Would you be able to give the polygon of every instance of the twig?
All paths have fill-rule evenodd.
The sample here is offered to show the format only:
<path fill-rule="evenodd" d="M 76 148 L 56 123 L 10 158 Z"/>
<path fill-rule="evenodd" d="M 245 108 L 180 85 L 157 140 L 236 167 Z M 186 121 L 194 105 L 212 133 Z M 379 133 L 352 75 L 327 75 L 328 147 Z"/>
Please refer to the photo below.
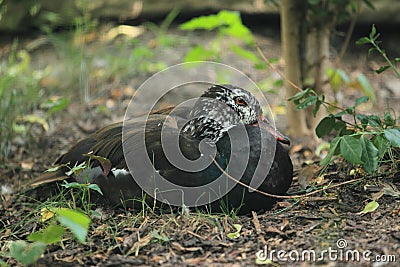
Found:
<path fill-rule="evenodd" d="M 303 200 L 309 202 L 323 201 L 332 200 L 336 200 L 337 198 L 338 197 L 330 196 L 323 197 L 319 197 L 315 196 L 317 197 L 308 197 L 305 199 Z"/>
<path fill-rule="evenodd" d="M 359 15 L 361 7 L 360 6 L 360 0 L 358 0 L 357 3 L 358 8 L 357 9 L 356 13 L 351 20 L 350 23 L 349 27 L 346 34 L 345 39 L 342 46 L 337 59 L 335 63 L 336 66 L 339 65 L 344 56 L 347 49 L 348 48 L 351 37 L 354 30 L 355 25 Z"/>
<path fill-rule="evenodd" d="M 259 222 L 257 214 L 255 211 L 252 211 L 253 221 L 253 223 L 255 227 L 257 234 L 261 242 L 261 243 L 266 244 L 266 241 L 263 235 L 262 234 L 260 222 Z"/>
<path fill-rule="evenodd" d="M 279 76 L 293 87 L 299 91 L 301 92 L 304 90 L 298 86 L 291 81 L 280 71 L 274 66 L 272 65 L 264 54 L 258 46 L 257 45 L 257 49 L 259 53 L 263 59 L 268 65 L 271 69 L 275 71 Z"/>
<path fill-rule="evenodd" d="M 201 236 L 189 230 L 185 230 L 186 232 L 187 233 L 196 237 L 202 240 L 206 240 L 207 238 Z"/>
<path fill-rule="evenodd" d="M 261 226 L 259 222 L 258 217 L 256 212 L 252 211 L 253 221 L 253 223 L 255 227 L 257 234 L 260 234 L 261 232 Z"/>
<path fill-rule="evenodd" d="M 356 182 L 361 180 L 364 178 L 359 178 L 347 181 L 342 182 L 334 185 L 315 190 L 316 191 L 309 192 L 305 194 L 299 195 L 293 195 L 289 196 L 285 195 L 278 195 L 272 194 L 253 188 L 228 174 L 215 160 L 215 159 L 211 157 L 213 162 L 214 162 L 219 170 L 230 179 L 243 186 L 251 190 L 266 196 L 269 197 L 285 199 L 291 199 L 304 198 L 322 191 L 342 186 L 347 184 Z"/>

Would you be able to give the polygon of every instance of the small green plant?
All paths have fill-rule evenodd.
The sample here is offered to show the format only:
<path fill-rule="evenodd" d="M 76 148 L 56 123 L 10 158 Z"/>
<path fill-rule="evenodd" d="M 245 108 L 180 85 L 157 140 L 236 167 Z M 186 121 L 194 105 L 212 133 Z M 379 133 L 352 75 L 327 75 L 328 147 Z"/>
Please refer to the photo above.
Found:
<path fill-rule="evenodd" d="M 238 224 L 234 224 L 232 225 L 235 229 L 235 231 L 233 232 L 227 233 L 227 237 L 231 239 L 236 239 L 240 237 L 240 232 L 242 228 L 242 225 Z"/>
<path fill-rule="evenodd" d="M 389 112 L 385 112 L 383 116 L 379 116 L 374 114 L 368 115 L 358 112 L 357 107 L 370 99 L 366 96 L 357 98 L 353 106 L 344 107 L 340 107 L 325 101 L 325 96 L 316 94 L 314 90 L 307 88 L 288 99 L 295 104 L 297 109 L 303 109 L 314 106 L 313 113 L 316 114 L 322 105 L 330 112 L 329 116 L 322 119 L 316 128 L 316 133 L 318 137 L 326 136 L 334 132 L 336 136 L 330 143 L 330 148 L 328 154 L 321 162 L 322 165 L 326 165 L 333 161 L 339 155 L 352 164 L 360 164 L 367 173 L 372 173 L 377 171 L 380 164 L 388 160 L 392 163 L 396 163 L 399 159 L 400 143 L 400 117 L 397 118 Z M 373 45 L 372 51 L 378 51 L 384 58 L 388 64 L 375 71 L 381 73 L 390 68 L 397 74 L 399 73 L 396 64 L 400 61 L 397 57 L 393 62 L 389 60 L 384 51 L 380 48 L 377 39 L 380 36 L 376 32 L 375 26 L 373 26 L 369 37 L 363 37 L 356 43 L 361 44 L 369 43 Z M 331 113 L 332 108 L 340 111 L 336 113 Z"/>
<path fill-rule="evenodd" d="M 40 231 L 31 233 L 27 238 L 29 242 L 22 240 L 14 241 L 10 242 L 8 256 L 16 260 L 25 266 L 35 263 L 41 256 L 46 251 L 47 245 L 59 243 L 65 235 L 65 229 L 69 229 L 75 238 L 79 241 L 83 243 L 85 242 L 88 232 L 89 225 L 91 221 L 87 215 L 79 211 L 65 208 L 53 208 L 49 207 L 42 211 L 42 221 L 50 220 L 51 221 L 47 227 Z"/>
<path fill-rule="evenodd" d="M 29 134 L 28 128 L 24 128 L 18 127 L 27 122 L 32 123 L 39 123 L 45 127 L 46 123 L 41 120 L 36 118 L 31 114 L 42 98 L 43 90 L 41 90 L 40 81 L 46 74 L 47 70 L 33 70 L 31 66 L 31 58 L 29 54 L 26 50 L 17 50 L 17 42 L 14 41 L 11 52 L 6 61 L 0 63 L 0 126 L 1 130 L 0 139 L 0 157 L 8 158 L 13 138 L 18 134 L 23 135 Z"/>
<path fill-rule="evenodd" d="M 165 243 L 169 242 L 171 240 L 166 235 L 154 229 L 151 231 L 151 235 L 155 242 L 158 242 L 162 244 Z"/>
<path fill-rule="evenodd" d="M 384 59 L 387 63 L 387 65 L 381 66 L 379 69 L 375 70 L 377 74 L 380 74 L 389 69 L 390 69 L 396 74 L 399 79 L 400 77 L 400 72 L 397 67 L 397 65 L 400 61 L 400 57 L 396 57 L 393 61 L 389 59 L 384 49 L 381 48 L 379 44 L 382 42 L 377 40 L 378 39 L 380 35 L 376 30 L 376 28 L 374 24 L 368 37 L 362 37 L 355 43 L 360 45 L 367 44 L 371 44 L 373 47 L 368 50 L 368 54 L 370 54 L 374 52 L 375 51 L 379 53 Z"/>
<path fill-rule="evenodd" d="M 186 62 L 208 60 L 220 60 L 220 56 L 224 50 L 229 49 L 241 57 L 253 62 L 256 68 L 265 68 L 265 63 L 261 61 L 259 57 L 253 52 L 251 50 L 245 49 L 231 41 L 227 42 L 228 39 L 233 38 L 239 41 L 243 41 L 246 45 L 250 46 L 254 45 L 254 38 L 250 30 L 243 24 L 239 13 L 233 11 L 222 10 L 218 14 L 198 17 L 192 19 L 180 25 L 180 29 L 188 31 L 203 30 L 213 31 L 212 30 L 217 32 L 217 37 L 206 47 L 202 45 L 198 45 L 188 51 L 184 60 Z M 226 47 L 227 44 L 230 47 Z"/>
<path fill-rule="evenodd" d="M 170 26 L 179 14 L 180 10 L 176 7 L 171 10 L 171 11 L 161 23 L 159 26 L 156 24 L 149 22 L 145 25 L 156 35 L 156 40 L 157 45 L 160 45 L 164 47 L 169 47 L 174 45 L 177 41 L 177 37 L 169 34 L 167 34 L 167 32 Z"/>
<path fill-rule="evenodd" d="M 88 178 L 91 162 L 95 160 L 99 161 L 103 168 L 110 169 L 111 164 L 108 159 L 91 154 L 87 154 L 89 160 L 85 163 L 70 168 L 68 164 L 55 167 L 46 171 L 53 172 L 58 170 L 62 167 L 69 167 L 70 173 L 87 181 L 86 183 L 66 182 L 61 186 L 67 190 L 62 190 L 57 197 L 58 200 L 49 204 L 44 204 L 44 207 L 40 209 L 40 221 L 48 224 L 45 228 L 39 231 L 31 233 L 27 238 L 27 241 L 21 240 L 11 242 L 8 255 L 24 265 L 29 265 L 35 263 L 44 252 L 49 244 L 54 244 L 58 243 L 65 237 L 66 229 L 69 229 L 73 235 L 79 242 L 84 243 L 87 237 L 89 225 L 91 221 L 88 215 L 92 213 L 91 207 L 93 206 L 90 199 L 91 192 L 92 190 L 102 194 L 98 185 L 89 183 Z M 65 201 L 67 193 L 70 193 L 72 201 Z M 82 206 L 83 212 L 77 207 L 78 203 L 77 198 Z M 65 205 L 73 208 L 60 207 L 64 205 Z"/>
<path fill-rule="evenodd" d="M 329 153 L 321 162 L 322 165 L 327 165 L 335 159 L 335 156 L 341 156 L 349 162 L 355 164 L 360 164 L 366 172 L 371 173 L 377 171 L 379 164 L 388 155 L 394 160 L 394 150 L 400 147 L 400 127 L 397 122 L 400 118 L 394 118 L 390 112 L 386 112 L 382 118 L 376 115 L 367 115 L 359 113 L 356 109 L 359 105 L 368 101 L 368 97 L 364 96 L 355 100 L 354 106 L 344 108 L 336 106 L 334 107 L 342 110 L 332 114 L 322 119 L 316 128 L 316 133 L 318 137 L 323 137 L 335 132 L 336 136 L 330 143 Z M 315 105 L 314 112 L 315 115 L 321 105 L 331 109 L 332 105 L 325 101 L 323 96 L 319 96 L 311 89 L 307 89 L 290 98 L 297 105 L 297 109 L 303 109 Z"/>
<path fill-rule="evenodd" d="M 98 185 L 89 181 L 89 177 L 91 169 L 91 162 L 94 160 L 98 160 L 105 171 L 109 171 L 111 167 L 111 163 L 108 159 L 98 156 L 89 153 L 84 155 L 90 158 L 87 161 L 75 166 L 71 167 L 67 164 L 60 165 L 50 169 L 46 172 L 53 172 L 58 170 L 63 167 L 66 167 L 70 169 L 67 175 L 71 175 L 73 174 L 80 183 L 76 182 L 69 182 L 65 181 L 61 186 L 69 190 L 72 200 L 72 206 L 75 210 L 79 204 L 83 209 L 87 214 L 91 214 L 91 207 L 94 205 L 91 202 L 91 192 L 94 191 L 102 195 L 102 192 Z M 78 204 L 77 201 L 79 198 L 80 202 Z"/>
<path fill-rule="evenodd" d="M 376 104 L 376 97 L 375 92 L 369 81 L 365 75 L 361 73 L 356 76 L 355 78 L 351 79 L 347 73 L 343 70 L 339 68 L 328 68 L 327 72 L 327 76 L 331 87 L 335 97 L 335 102 L 339 102 L 337 98 L 338 92 L 340 92 L 342 88 L 349 88 L 359 90 L 372 101 L 373 104 Z"/>

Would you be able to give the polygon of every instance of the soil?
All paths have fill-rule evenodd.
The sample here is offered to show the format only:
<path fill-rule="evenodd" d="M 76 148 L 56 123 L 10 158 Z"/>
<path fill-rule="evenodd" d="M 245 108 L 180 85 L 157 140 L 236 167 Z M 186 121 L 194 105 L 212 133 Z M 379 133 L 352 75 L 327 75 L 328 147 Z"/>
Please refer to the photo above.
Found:
<path fill-rule="evenodd" d="M 356 167 L 338 160 L 326 170 L 323 176 L 318 173 L 320 156 L 315 153 L 316 144 L 294 139 L 290 151 L 295 168 L 294 182 L 288 194 L 298 194 L 306 192 L 304 186 L 316 178 L 316 187 L 329 186 L 308 198 L 280 200 L 272 210 L 246 216 L 211 215 L 194 211 L 164 214 L 148 209 L 141 211 L 114 209 L 105 203 L 95 204 L 87 240 L 84 244 L 77 241 L 71 234 L 67 234 L 60 243 L 48 246 L 45 254 L 37 261 L 36 266 L 195 266 L 250 266 L 266 264 L 288 266 L 341 266 L 345 265 L 380 266 L 397 266 L 400 259 L 400 208 L 399 189 L 400 173 L 387 167 L 374 177 L 368 176 Z M 10 240 L 25 240 L 29 234 L 46 226 L 46 222 L 41 221 L 40 208 L 47 202 L 35 192 L 21 190 L 21 185 L 50 167 L 52 162 L 76 141 L 108 123 L 122 119 L 132 94 L 152 72 L 142 73 L 134 70 L 122 76 L 115 75 L 101 84 L 91 81 L 91 98 L 89 102 L 80 101 L 78 79 L 58 76 L 56 81 L 47 81 L 55 87 L 55 94 L 60 94 L 67 86 L 78 90 L 69 91 L 72 100 L 65 111 L 54 115 L 51 120 L 51 128 L 47 133 L 38 128 L 32 140 L 15 139 L 9 158 L 2 163 L 3 167 L 0 171 L 1 199 L 0 220 L 0 249 L 3 260 L 11 266 L 17 265 L 16 261 L 6 255 Z M 400 96 L 400 92 L 393 91 L 391 73 L 385 78 L 373 74 L 371 68 L 381 63 L 379 58 L 366 59 L 365 50 L 350 47 L 350 51 L 342 61 L 342 68 L 351 74 L 362 73 L 366 74 L 375 88 L 379 88 L 377 107 L 365 106 L 364 110 L 381 112 L 387 107 L 398 109 L 397 105 L 390 104 Z M 179 42 L 172 46 L 162 46 L 154 33 L 146 30 L 140 37 L 140 42 L 154 49 L 153 62 L 164 62 L 168 65 L 179 63 L 187 49 L 187 44 L 208 43 L 214 34 L 208 32 L 184 33 L 174 27 L 167 32 Z M 255 29 L 257 42 L 269 58 L 280 58 L 280 45 L 278 28 Z M 277 77 L 272 71 L 256 70 L 248 63 L 227 52 L 221 55 L 221 61 L 242 70 L 256 81 L 268 76 Z M 65 61 L 45 42 L 39 49 L 32 51 L 34 63 L 39 67 Z M 284 95 L 281 87 L 272 92 L 268 92 L 272 109 L 276 114 L 278 128 L 284 131 L 287 126 L 284 117 Z M 114 44 L 101 49 L 99 42 L 91 41 L 85 44 L 86 53 L 95 54 L 101 64 L 102 54 L 112 51 L 119 44 L 117 39 Z M 375 211 L 364 214 L 360 212 L 384 187 L 387 192 L 377 199 L 379 206 Z M 342 97 L 344 102 L 361 95 L 360 91 L 346 91 Z M 230 234 L 236 231 L 235 224 L 242 226 L 240 232 L 234 239 Z M 29 37 L 22 45 L 38 40 L 37 37 Z M 169 104 L 177 100 L 175 96 L 163 100 Z M 47 194 L 52 189 L 45 187 L 38 194 Z M 107 112 L 99 112 L 99 107 L 105 107 Z M 119 53 L 115 56 L 122 56 L 126 51 Z M 60 69 L 52 70 L 59 75 Z M 4 44 L 2 49 L 7 49 L 8 44 Z M 272 261 L 265 260 L 272 255 Z M 278 61 L 278 69 L 283 67 Z M 312 258 L 314 251 L 316 258 Z"/>

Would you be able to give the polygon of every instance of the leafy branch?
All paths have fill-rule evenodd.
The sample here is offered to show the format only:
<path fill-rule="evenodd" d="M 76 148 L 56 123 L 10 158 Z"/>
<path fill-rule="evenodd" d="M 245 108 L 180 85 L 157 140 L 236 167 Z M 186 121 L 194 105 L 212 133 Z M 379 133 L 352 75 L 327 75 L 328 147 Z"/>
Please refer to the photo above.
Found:
<path fill-rule="evenodd" d="M 390 68 L 394 71 L 398 78 L 400 78 L 400 73 L 396 66 L 397 63 L 400 62 L 400 58 L 398 57 L 397 57 L 392 61 L 389 59 L 384 49 L 383 49 L 378 45 L 382 42 L 377 40 L 379 39 L 380 33 L 377 33 L 375 25 L 373 25 L 370 33 L 368 37 L 362 37 L 355 43 L 360 45 L 365 44 L 371 44 L 373 47 L 368 50 L 368 54 L 370 54 L 375 51 L 376 51 L 384 58 L 388 65 L 381 66 L 380 68 L 376 70 L 376 73 L 380 74 Z"/>
<path fill-rule="evenodd" d="M 329 111 L 328 107 L 334 107 L 340 110 L 338 113 L 331 113 L 320 121 L 316 128 L 316 133 L 319 138 L 329 135 L 334 132 L 336 136 L 331 142 L 329 151 L 327 155 L 321 162 L 322 165 L 327 165 L 335 159 L 334 156 L 341 156 L 349 162 L 355 164 L 360 164 L 366 172 L 371 173 L 375 172 L 378 168 L 379 163 L 391 150 L 400 148 L 400 127 L 397 123 L 400 119 L 393 117 L 390 112 L 386 112 L 382 118 L 376 115 L 368 115 L 362 114 L 357 111 L 358 106 L 368 101 L 368 97 L 364 96 L 356 99 L 354 105 L 349 107 L 340 107 L 331 104 L 325 101 L 324 96 L 317 95 L 313 89 L 307 89 L 289 98 L 292 101 L 296 104 L 296 108 L 300 110 L 314 105 L 313 113 L 316 114 L 322 105 Z M 350 122 L 348 118 L 352 118 Z"/>
<path fill-rule="evenodd" d="M 322 106 L 329 112 L 329 115 L 323 118 L 317 126 L 315 131 L 319 138 L 335 133 L 335 137 L 330 143 L 330 148 L 326 157 L 321 161 L 321 165 L 327 165 L 338 157 L 342 157 L 349 162 L 353 164 L 360 164 L 367 173 L 372 173 L 378 170 L 379 164 L 390 158 L 393 164 L 399 156 L 400 146 L 400 126 L 398 123 L 400 117 L 397 118 L 389 112 L 385 112 L 383 116 L 379 116 L 374 114 L 370 115 L 359 113 L 357 109 L 359 105 L 366 103 L 369 99 L 368 95 L 357 98 L 352 106 L 342 107 L 333 104 L 326 101 L 324 95 L 318 95 L 312 88 L 308 88 L 299 92 L 287 100 L 293 101 L 298 110 L 308 108 L 313 106 L 314 117 Z M 357 44 L 364 44 L 368 43 L 372 44 L 373 48 L 369 49 L 369 53 L 376 51 L 381 54 L 388 64 L 381 67 L 375 71 L 379 74 L 390 68 L 394 71 L 400 79 L 400 73 L 396 66 L 400 59 L 399 57 L 392 61 L 388 58 L 384 50 L 380 48 L 378 38 L 379 36 L 374 25 L 368 37 L 364 37 L 357 41 Z M 332 113 L 332 108 L 338 112 Z"/>

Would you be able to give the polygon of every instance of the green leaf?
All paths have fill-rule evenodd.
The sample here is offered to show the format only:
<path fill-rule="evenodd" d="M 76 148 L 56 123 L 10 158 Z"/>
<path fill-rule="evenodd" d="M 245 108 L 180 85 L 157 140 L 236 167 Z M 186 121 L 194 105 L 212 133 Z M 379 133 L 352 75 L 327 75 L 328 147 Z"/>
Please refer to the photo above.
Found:
<path fill-rule="evenodd" d="M 288 101 L 297 100 L 301 99 L 310 93 L 314 92 L 313 91 L 312 89 L 308 88 L 304 90 L 300 92 L 299 92 L 292 96 L 288 98 Z"/>
<path fill-rule="evenodd" d="M 169 240 L 170 239 L 166 236 L 162 235 L 159 234 L 157 230 L 155 230 L 155 229 L 151 231 L 151 235 L 152 237 L 157 239 L 158 240 L 165 242 L 168 242 Z"/>
<path fill-rule="evenodd" d="M 50 98 L 39 106 L 43 109 L 48 109 L 48 112 L 51 113 L 62 111 L 68 104 L 68 99 L 66 98 Z"/>
<path fill-rule="evenodd" d="M 64 227 L 55 224 L 51 224 L 51 225 L 44 229 L 43 231 L 31 233 L 27 238 L 29 242 L 30 240 L 31 242 L 35 241 L 39 241 L 43 243 L 48 244 L 56 243 L 62 240 L 62 237 L 65 231 Z"/>
<path fill-rule="evenodd" d="M 379 116 L 375 115 L 368 115 L 367 118 L 368 118 L 368 122 L 371 126 L 376 127 L 382 127 L 382 122 Z"/>
<path fill-rule="evenodd" d="M 60 166 L 56 166 L 48 169 L 44 172 L 54 172 L 60 169 L 60 168 L 65 166 L 66 165 L 62 165 Z"/>
<path fill-rule="evenodd" d="M 361 160 L 363 161 L 363 165 L 362 166 L 365 171 L 369 173 L 372 173 L 377 170 L 378 166 L 378 157 L 379 151 L 369 139 L 365 138 L 365 136 L 361 136 L 359 140 L 361 144 L 362 148 L 362 153 Z"/>
<path fill-rule="evenodd" d="M 375 92 L 373 88 L 365 75 L 361 74 L 359 74 L 356 78 L 362 88 L 360 88 L 364 94 L 370 98 L 373 103 L 376 103 L 376 97 Z"/>
<path fill-rule="evenodd" d="M 78 165 L 76 165 L 67 172 L 66 175 L 69 176 L 73 174 L 77 175 L 88 167 L 86 162 L 83 162 Z"/>
<path fill-rule="evenodd" d="M 371 39 L 375 39 L 374 38 L 376 34 L 376 28 L 374 23 L 372 26 L 372 27 L 371 31 L 369 35 L 370 40 Z"/>
<path fill-rule="evenodd" d="M 378 150 L 378 157 L 381 158 L 386 154 L 388 147 L 389 149 L 390 143 L 386 138 L 383 133 L 378 135 L 373 139 L 373 142 L 375 146 Z"/>
<path fill-rule="evenodd" d="M 355 102 L 354 108 L 360 105 L 360 104 L 368 102 L 369 99 L 368 96 L 363 96 L 361 97 L 356 99 Z"/>
<path fill-rule="evenodd" d="M 232 44 L 231 47 L 230 47 L 233 52 L 240 56 L 253 62 L 254 63 L 259 63 L 259 61 L 260 61 L 258 56 L 252 52 L 248 50 L 242 48 L 242 47 Z"/>
<path fill-rule="evenodd" d="M 93 153 L 89 153 L 87 154 L 83 154 L 83 156 L 88 156 L 90 160 L 95 160 L 99 161 L 100 164 L 103 170 L 104 175 L 108 175 L 109 171 L 110 172 L 112 164 L 110 160 L 106 158 L 101 156 L 95 155 Z"/>
<path fill-rule="evenodd" d="M 260 62 L 254 64 L 254 68 L 258 70 L 264 70 L 268 67 L 267 66 L 265 63 L 260 61 Z"/>
<path fill-rule="evenodd" d="M 391 67 L 388 65 L 384 65 L 386 66 L 382 66 L 378 69 L 374 71 L 378 74 L 379 74 L 385 71 Z"/>
<path fill-rule="evenodd" d="M 367 116 L 363 114 L 356 114 L 356 119 L 360 121 L 361 123 L 361 125 L 364 131 L 367 128 L 368 124 L 369 121 L 368 116 Z"/>
<path fill-rule="evenodd" d="M 385 112 L 384 117 L 384 122 L 386 126 L 394 126 L 396 122 L 396 120 L 391 116 L 390 112 Z"/>
<path fill-rule="evenodd" d="M 381 33 L 377 33 L 374 37 L 373 42 L 374 40 L 376 44 L 378 44 L 382 42 L 380 41 L 375 41 L 379 38 L 380 34 Z M 382 49 L 383 55 L 385 52 L 386 51 Z"/>
<path fill-rule="evenodd" d="M 370 39 L 367 37 L 363 37 L 358 40 L 356 42 L 357 45 L 362 45 L 370 42 Z"/>
<path fill-rule="evenodd" d="M 224 22 L 224 24 L 231 25 L 238 24 L 236 23 L 241 23 L 240 13 L 236 11 L 222 10 L 217 15 L 217 16 L 220 20 Z"/>
<path fill-rule="evenodd" d="M 349 76 L 347 75 L 345 71 L 341 69 L 329 68 L 328 67 L 327 74 L 330 84 L 335 92 L 339 90 L 340 85 L 345 84 L 349 84 L 350 80 Z"/>
<path fill-rule="evenodd" d="M 342 156 L 349 162 L 355 164 L 361 164 L 364 162 L 361 160 L 362 148 L 359 139 L 356 138 L 351 136 L 346 135 L 342 137 L 342 141 L 340 143 L 340 151 Z"/>
<path fill-rule="evenodd" d="M 373 127 L 378 127 L 382 128 L 383 126 L 383 125 L 382 121 L 380 117 L 376 115 L 370 115 L 356 114 L 356 118 L 361 121 L 361 122 L 363 126 L 367 124 L 368 124 Z"/>
<path fill-rule="evenodd" d="M 331 116 L 323 118 L 317 126 L 316 129 L 316 133 L 319 138 L 320 138 L 327 135 L 334 129 L 335 125 L 335 118 Z"/>
<path fill-rule="evenodd" d="M 331 161 L 332 156 L 334 155 L 337 148 L 340 143 L 340 142 L 342 138 L 340 137 L 335 137 L 331 142 L 329 151 L 325 158 L 320 162 L 320 165 L 326 165 L 330 163 Z"/>
<path fill-rule="evenodd" d="M 355 114 L 355 112 L 354 108 L 350 107 L 348 107 L 343 111 L 341 111 L 345 113 L 343 114 L 347 114 L 351 115 Z"/>
<path fill-rule="evenodd" d="M 203 61 L 208 60 L 212 58 L 218 54 L 215 51 L 206 49 L 202 46 L 198 45 L 199 46 L 196 46 L 187 52 L 184 58 L 184 62 L 186 63 L 188 62 L 199 61 Z"/>
<path fill-rule="evenodd" d="M 239 224 L 233 224 L 234 228 L 235 226 L 236 231 L 234 232 L 229 233 L 228 232 L 227 237 L 231 239 L 235 239 L 239 237 L 240 237 L 240 232 L 242 228 L 243 227 Z"/>
<path fill-rule="evenodd" d="M 283 79 L 278 79 L 274 81 L 273 84 L 274 87 L 282 87 L 284 83 Z"/>
<path fill-rule="evenodd" d="M 89 183 L 87 184 L 83 184 L 76 182 L 66 182 L 60 185 L 66 188 L 76 188 L 80 189 L 84 188 L 88 188 L 97 192 L 102 195 L 104 195 L 103 194 L 100 188 L 97 184 L 93 184 Z"/>
<path fill-rule="evenodd" d="M 203 16 L 194 18 L 180 25 L 180 29 L 193 31 L 198 29 L 211 30 L 215 29 L 221 26 L 223 22 L 219 20 L 219 18 L 215 15 L 212 15 L 208 16 Z"/>
<path fill-rule="evenodd" d="M 344 70 L 340 69 L 337 70 L 337 71 L 340 76 L 340 77 L 345 84 L 349 84 L 350 83 L 350 79 L 349 77 Z"/>
<path fill-rule="evenodd" d="M 367 0 L 363 0 L 364 4 L 368 6 L 370 9 L 375 10 L 375 8 L 371 2 L 372 1 Z"/>
<path fill-rule="evenodd" d="M 87 187 L 90 189 L 95 191 L 102 195 L 103 195 L 103 193 L 100 188 L 97 184 L 89 184 Z"/>
<path fill-rule="evenodd" d="M 80 183 L 76 182 L 66 182 L 61 185 L 62 186 L 66 188 L 82 188 L 84 185 Z"/>
<path fill-rule="evenodd" d="M 222 26 L 229 26 L 237 24 L 241 24 L 240 13 L 233 11 L 222 10 L 218 14 L 214 15 L 202 16 L 191 19 L 191 20 L 180 25 L 181 30 L 189 30 L 193 31 L 198 29 L 211 30 L 219 28 Z"/>
<path fill-rule="evenodd" d="M 362 215 L 375 211 L 379 206 L 379 205 L 376 201 L 372 201 L 367 204 L 366 205 L 363 210 L 357 213 L 358 215 Z"/>
<path fill-rule="evenodd" d="M 347 133 L 347 128 L 346 123 L 340 120 L 336 120 L 334 128 L 337 132 L 337 135 L 340 136 L 345 135 L 346 131 Z"/>
<path fill-rule="evenodd" d="M 338 135 L 341 136 L 351 135 L 355 133 L 355 130 L 350 128 L 344 127 L 343 127 L 338 131 Z"/>
<path fill-rule="evenodd" d="M 389 140 L 390 144 L 394 147 L 396 147 L 400 148 L 400 129 L 394 128 L 390 129 L 385 129 L 384 132 L 386 139 Z"/>
<path fill-rule="evenodd" d="M 307 108 L 313 105 L 317 102 L 318 98 L 317 96 L 313 95 L 311 96 L 310 96 L 296 106 L 296 109 L 299 110 Z"/>
<path fill-rule="evenodd" d="M 337 131 L 339 131 L 344 127 L 346 127 L 346 123 L 339 119 L 341 119 L 340 117 L 336 117 L 336 116 L 334 117 L 338 120 L 336 120 L 334 129 Z"/>
<path fill-rule="evenodd" d="M 374 51 L 376 51 L 378 50 L 374 47 L 370 48 L 368 50 L 368 56 L 371 56 Z"/>
<path fill-rule="evenodd" d="M 46 132 L 49 130 L 49 126 L 46 120 L 39 116 L 34 114 L 29 114 L 31 115 L 26 115 L 20 116 L 16 118 L 16 122 L 25 122 L 33 124 L 37 123 L 37 124 L 41 125 Z"/>
<path fill-rule="evenodd" d="M 351 108 L 349 109 L 343 110 L 333 115 L 337 118 L 340 119 L 342 119 L 340 118 L 344 115 L 350 114 L 351 115 L 353 114 L 353 110 Z"/>
<path fill-rule="evenodd" d="M 60 223 L 61 224 L 69 229 L 80 242 L 84 243 L 87 236 L 88 230 L 89 225 L 91 221 L 89 217 L 83 213 L 75 210 L 69 209 L 61 209 L 57 210 L 57 218 Z"/>
<path fill-rule="evenodd" d="M 356 119 L 360 121 L 363 128 L 365 130 L 369 123 L 372 127 L 383 127 L 382 122 L 379 116 L 375 115 L 366 115 L 357 113 L 356 115 Z"/>
<path fill-rule="evenodd" d="M 41 242 L 27 243 L 28 242 L 21 240 L 17 240 L 19 241 L 15 241 L 11 242 L 9 253 L 9 256 L 15 259 L 19 262 L 26 266 L 35 263 L 41 256 L 45 251 L 46 249 L 46 244 Z"/>
<path fill-rule="evenodd" d="M 228 27 L 221 29 L 221 32 L 225 34 L 230 36 L 235 37 L 244 41 L 249 45 L 254 43 L 253 35 L 252 35 L 250 30 L 240 22 L 241 23 L 236 23 Z"/>
<path fill-rule="evenodd" d="M 276 263 L 274 263 L 269 257 L 268 259 L 265 255 L 265 258 L 257 257 L 255 261 L 256 265 L 266 265 L 270 266 L 279 267 L 280 265 Z"/>

